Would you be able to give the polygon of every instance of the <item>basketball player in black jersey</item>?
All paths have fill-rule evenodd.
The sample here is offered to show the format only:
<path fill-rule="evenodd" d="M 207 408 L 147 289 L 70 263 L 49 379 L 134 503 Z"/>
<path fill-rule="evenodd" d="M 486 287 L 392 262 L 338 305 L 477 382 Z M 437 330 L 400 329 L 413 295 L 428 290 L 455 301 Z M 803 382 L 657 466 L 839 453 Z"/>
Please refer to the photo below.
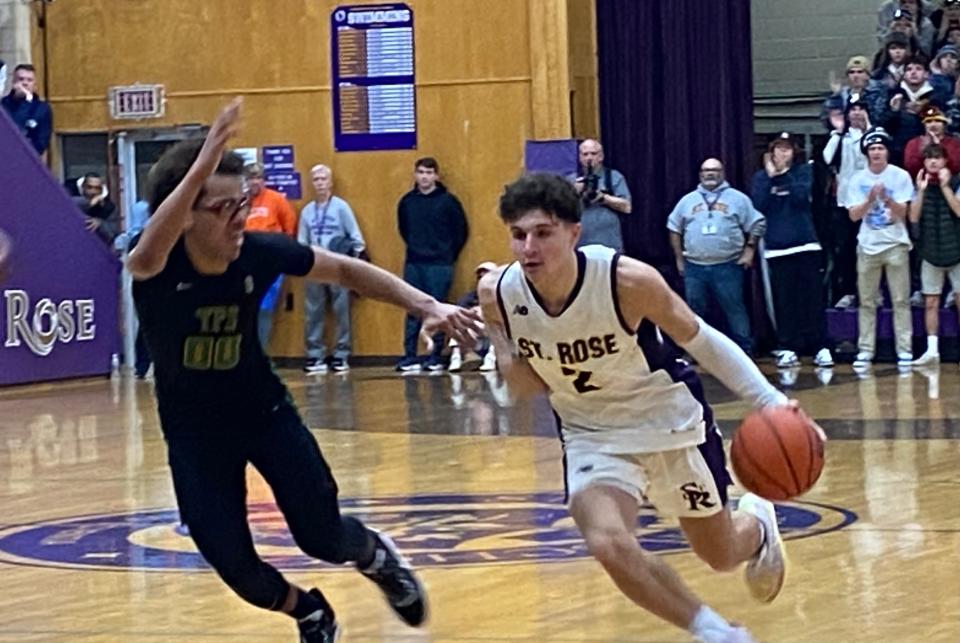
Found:
<path fill-rule="evenodd" d="M 303 642 L 333 642 L 339 632 L 332 607 L 318 590 L 305 591 L 291 584 L 255 552 L 246 514 L 245 467 L 250 462 L 269 484 L 298 546 L 308 555 L 333 563 L 349 562 L 381 588 L 393 609 L 408 625 L 419 626 L 427 614 L 423 587 L 388 537 L 339 512 L 336 480 L 257 340 L 257 316 L 262 296 L 281 273 L 333 283 L 398 306 L 422 318 L 426 333 L 447 332 L 470 346 L 479 324 L 475 313 L 439 302 L 381 269 L 361 261 L 301 245 L 281 235 L 244 233 L 247 210 L 241 157 L 225 149 L 238 124 L 241 103 L 237 99 L 218 116 L 205 140 L 181 143 L 169 150 L 151 170 L 150 221 L 129 256 L 128 267 L 134 278 L 134 298 L 155 367 L 158 407 L 180 513 L 200 553 L 237 595 L 258 607 L 285 612 L 297 620 Z"/>

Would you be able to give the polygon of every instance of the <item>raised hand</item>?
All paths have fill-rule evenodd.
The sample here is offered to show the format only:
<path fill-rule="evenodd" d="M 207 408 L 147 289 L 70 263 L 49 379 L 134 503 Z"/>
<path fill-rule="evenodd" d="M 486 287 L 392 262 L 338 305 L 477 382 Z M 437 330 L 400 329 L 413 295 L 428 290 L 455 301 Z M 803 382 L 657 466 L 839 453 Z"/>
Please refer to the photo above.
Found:
<path fill-rule="evenodd" d="M 238 97 L 230 102 L 220 113 L 212 125 L 193 167 L 205 177 L 213 174 L 220 162 L 228 142 L 238 131 L 241 112 L 242 98 Z"/>
<path fill-rule="evenodd" d="M 845 127 L 845 119 L 842 113 L 836 112 L 831 112 L 829 118 L 830 124 L 834 131 L 838 133 L 842 133 Z"/>

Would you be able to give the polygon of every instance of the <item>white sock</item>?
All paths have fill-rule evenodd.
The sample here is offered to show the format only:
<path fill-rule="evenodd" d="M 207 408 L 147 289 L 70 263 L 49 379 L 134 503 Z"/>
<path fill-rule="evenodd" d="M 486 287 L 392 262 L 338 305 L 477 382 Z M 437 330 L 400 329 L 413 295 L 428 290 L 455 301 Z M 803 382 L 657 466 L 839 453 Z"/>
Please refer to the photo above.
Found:
<path fill-rule="evenodd" d="M 938 354 L 938 336 L 934 335 L 927 335 L 927 352 Z"/>
<path fill-rule="evenodd" d="M 711 640 L 718 634 L 724 632 L 732 631 L 733 627 L 722 617 L 706 605 L 701 605 L 688 628 L 689 632 L 695 637 L 701 640 Z"/>

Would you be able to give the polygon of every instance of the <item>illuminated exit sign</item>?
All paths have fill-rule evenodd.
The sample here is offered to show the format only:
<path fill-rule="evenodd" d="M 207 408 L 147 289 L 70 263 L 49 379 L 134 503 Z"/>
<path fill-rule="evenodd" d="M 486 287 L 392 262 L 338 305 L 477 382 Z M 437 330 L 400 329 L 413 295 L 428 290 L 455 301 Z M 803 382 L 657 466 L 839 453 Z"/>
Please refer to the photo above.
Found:
<path fill-rule="evenodd" d="M 162 117 L 164 113 L 165 102 L 163 85 L 146 85 L 139 84 L 127 86 L 117 86 L 109 89 L 109 98 L 110 114 L 112 119 L 145 119 Z"/>

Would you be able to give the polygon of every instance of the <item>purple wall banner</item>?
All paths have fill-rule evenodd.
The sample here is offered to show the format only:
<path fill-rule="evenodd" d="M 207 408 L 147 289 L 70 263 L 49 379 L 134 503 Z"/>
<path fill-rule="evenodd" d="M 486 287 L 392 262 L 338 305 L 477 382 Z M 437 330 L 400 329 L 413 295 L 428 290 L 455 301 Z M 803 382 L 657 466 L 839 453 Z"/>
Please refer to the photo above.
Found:
<path fill-rule="evenodd" d="M 417 144 L 413 12 L 408 5 L 400 3 L 391 4 L 339 6 L 331 13 L 331 32 L 333 93 L 334 141 L 336 151 L 415 149 Z"/>
<path fill-rule="evenodd" d="M 271 171 L 265 170 L 264 175 L 265 185 L 268 187 L 284 194 L 288 200 L 300 200 L 302 197 L 301 174 L 295 171 Z"/>
<path fill-rule="evenodd" d="M 574 139 L 561 139 L 557 140 L 526 140 L 524 156 L 525 171 L 530 172 L 551 172 L 566 176 L 572 176 L 577 173 L 578 165 L 578 142 Z"/>
<path fill-rule="evenodd" d="M 276 171 L 290 172 L 294 170 L 294 146 L 290 145 L 276 145 L 262 147 L 261 155 L 265 172 Z"/>
<path fill-rule="evenodd" d="M 8 186 L 0 213 L 0 226 L 13 240 L 11 270 L 0 288 L 0 386 L 109 373 L 112 353 L 119 353 L 119 262 L 102 240 L 85 229 L 83 217 L 62 188 L 52 177 L 4 111 L 0 110 L 0 184 Z"/>

